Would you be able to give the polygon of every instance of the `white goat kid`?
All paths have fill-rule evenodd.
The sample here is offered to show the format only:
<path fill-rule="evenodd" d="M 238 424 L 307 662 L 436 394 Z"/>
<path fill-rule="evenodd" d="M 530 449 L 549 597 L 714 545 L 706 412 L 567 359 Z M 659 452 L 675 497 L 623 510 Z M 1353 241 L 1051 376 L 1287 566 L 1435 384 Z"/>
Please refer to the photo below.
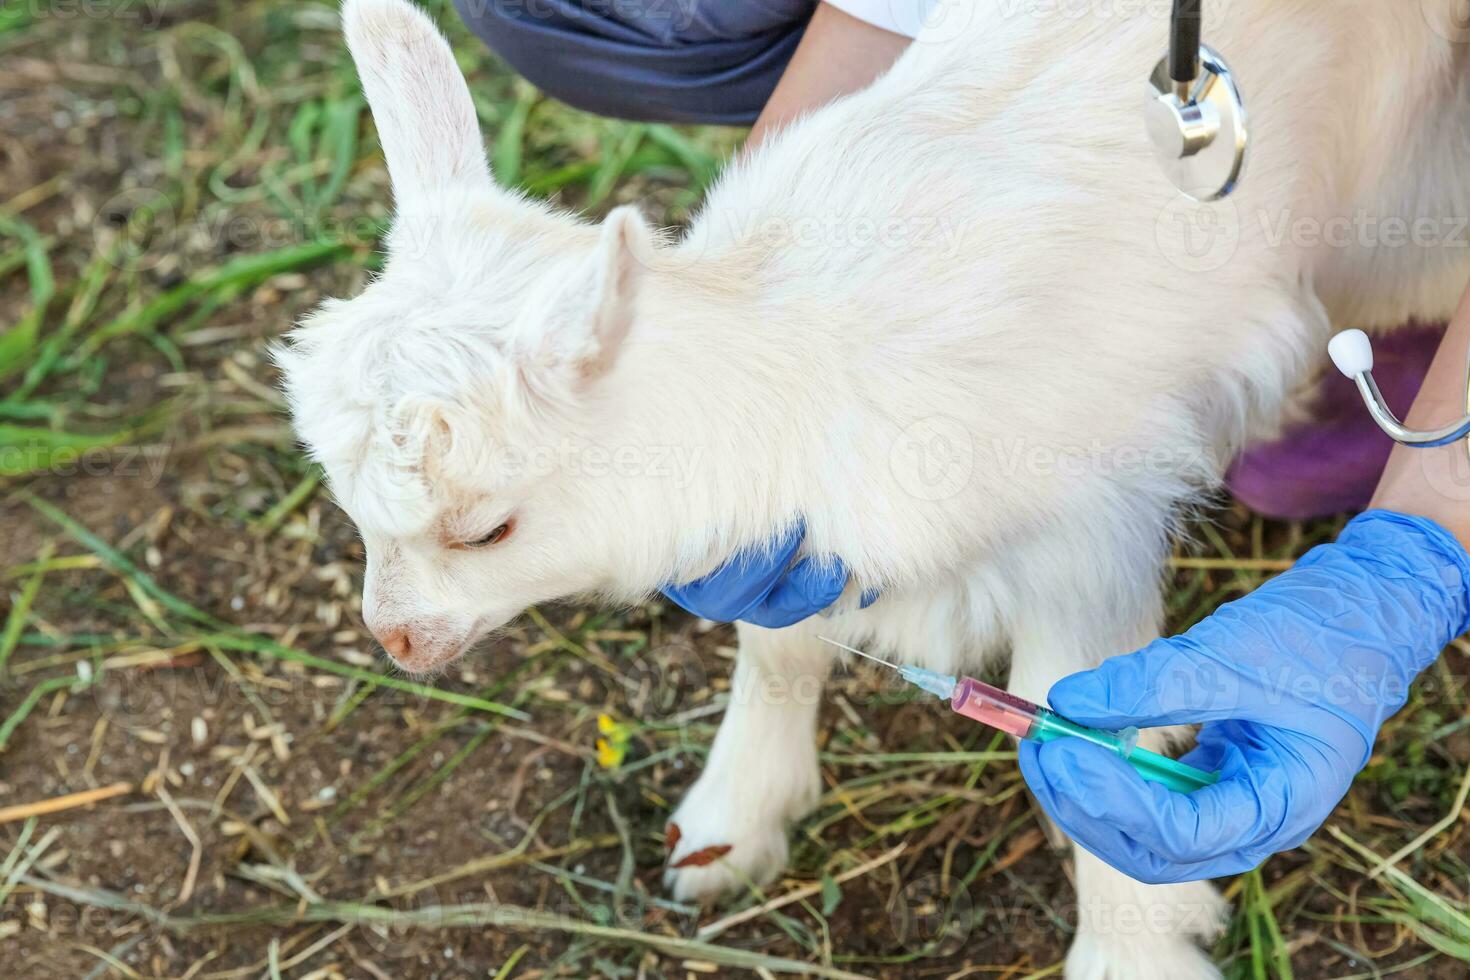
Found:
<path fill-rule="evenodd" d="M 1325 345 L 1330 324 L 1381 326 L 1448 315 L 1469 271 L 1457 241 L 1331 236 L 1335 218 L 1464 219 L 1466 86 L 1452 0 L 1345 0 L 1324 14 L 1316 0 L 1239 0 L 1210 15 L 1210 40 L 1231 54 L 1246 85 L 1255 134 L 1251 172 L 1234 200 L 1202 207 L 1176 197 L 1155 167 L 1141 129 L 1141 89 L 1165 35 L 1157 4 L 1078 17 L 1068 6 L 954 2 L 882 80 L 795 123 L 727 172 L 683 242 L 665 245 L 626 207 L 595 228 L 495 187 L 469 95 L 446 44 L 426 17 L 403 0 L 348 0 L 345 28 L 384 146 L 398 211 L 383 275 L 352 302 L 327 302 L 278 353 L 297 426 L 367 543 L 366 619 L 406 670 L 432 671 L 531 604 L 580 593 L 633 602 L 665 582 L 689 580 L 805 518 L 809 553 L 845 559 L 853 581 L 840 609 L 819 627 L 840 639 L 944 671 L 977 670 L 991 650 L 1011 649 L 1011 690 L 1039 701 L 1057 678 L 1148 642 L 1161 629 L 1160 571 L 1178 509 L 1215 485 L 1232 452 L 1273 425 Z M 780 872 L 788 826 L 818 799 L 814 694 L 833 656 L 806 625 L 774 632 L 742 626 L 734 693 L 705 771 L 673 817 L 681 833 L 673 860 L 713 844 L 733 846 L 721 863 L 669 871 L 676 896 L 703 899 Z M 1066 970 L 1069 978 L 1189 978 L 1215 975 L 1194 941 L 1216 933 L 1223 908 L 1209 885 L 1144 887 L 1079 851 L 1075 856 L 1081 916 Z M 876 586 L 883 599 L 858 611 L 855 594 Z"/>

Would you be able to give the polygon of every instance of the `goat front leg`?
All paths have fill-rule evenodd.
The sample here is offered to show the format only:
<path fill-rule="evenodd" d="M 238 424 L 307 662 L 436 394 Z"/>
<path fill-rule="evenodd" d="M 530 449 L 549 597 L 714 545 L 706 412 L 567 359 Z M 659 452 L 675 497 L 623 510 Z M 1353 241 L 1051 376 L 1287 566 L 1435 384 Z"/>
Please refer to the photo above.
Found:
<path fill-rule="evenodd" d="M 1126 876 L 1080 847 L 1073 848 L 1078 906 L 1077 930 L 1065 963 L 1066 980 L 1213 980 L 1221 975 L 1197 944 L 1215 939 L 1223 928 L 1228 906 L 1208 881 L 1172 885 L 1146 885 Z M 1117 607 L 1085 614 L 1038 610 L 1016 626 L 1009 688 L 1014 694 L 1044 705 L 1051 686 L 1065 675 L 1094 667 L 1108 656 L 1131 652 L 1157 637 L 1156 617 L 1150 615 L 1120 616 Z M 1167 753 L 1190 737 L 1186 730 L 1158 729 L 1143 732 L 1139 743 L 1152 750 Z"/>
<path fill-rule="evenodd" d="M 789 826 L 813 808 L 821 791 L 815 741 L 815 723 L 823 687 L 832 658 L 810 623 L 773 631 L 743 623 L 738 625 L 739 653 L 728 706 L 701 776 L 683 798 L 667 827 L 670 851 L 664 883 L 678 900 L 710 901 L 725 893 L 770 883 L 787 864 Z"/>

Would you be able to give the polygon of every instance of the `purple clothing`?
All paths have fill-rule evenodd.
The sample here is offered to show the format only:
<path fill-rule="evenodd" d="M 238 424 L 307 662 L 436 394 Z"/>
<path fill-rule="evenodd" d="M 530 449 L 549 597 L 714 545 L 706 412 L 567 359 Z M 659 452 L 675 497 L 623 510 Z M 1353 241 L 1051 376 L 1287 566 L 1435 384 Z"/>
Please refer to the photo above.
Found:
<path fill-rule="evenodd" d="M 1280 440 L 1248 448 L 1233 464 L 1227 474 L 1227 485 L 1238 499 L 1265 516 L 1284 519 L 1306 519 L 1367 508 L 1393 443 L 1368 416 L 1353 382 L 1330 369 L 1321 382 L 1312 409 L 1314 421 L 1289 428 Z M 1409 325 L 1374 340 L 1375 364 L 1374 375 L 1390 407 L 1402 418 L 1416 396 L 1444 334 L 1445 326 Z"/>

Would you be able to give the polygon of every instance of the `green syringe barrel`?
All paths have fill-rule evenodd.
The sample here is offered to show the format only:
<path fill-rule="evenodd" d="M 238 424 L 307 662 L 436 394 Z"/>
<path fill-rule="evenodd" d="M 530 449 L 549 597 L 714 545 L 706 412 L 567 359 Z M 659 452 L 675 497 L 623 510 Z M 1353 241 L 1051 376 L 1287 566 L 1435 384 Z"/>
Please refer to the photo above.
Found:
<path fill-rule="evenodd" d="M 1187 794 L 1218 781 L 1218 773 L 1209 773 L 1137 746 L 1139 731 L 1134 727 L 1115 732 L 1078 725 L 1048 709 L 972 678 L 961 677 L 952 682 L 951 707 L 956 712 L 1023 739 L 1045 742 L 1065 737 L 1078 738 L 1100 746 L 1123 758 L 1146 780 L 1160 784 L 1171 790 Z"/>

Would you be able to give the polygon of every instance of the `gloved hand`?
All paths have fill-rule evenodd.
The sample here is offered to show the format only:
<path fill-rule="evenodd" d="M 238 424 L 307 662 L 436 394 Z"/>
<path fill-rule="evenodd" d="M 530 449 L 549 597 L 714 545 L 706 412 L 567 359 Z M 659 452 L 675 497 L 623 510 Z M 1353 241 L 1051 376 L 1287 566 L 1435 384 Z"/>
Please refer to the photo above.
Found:
<path fill-rule="evenodd" d="M 1455 539 L 1432 520 L 1373 510 L 1350 522 L 1336 542 L 1315 548 L 1289 570 L 1180 635 L 1063 679 L 1049 692 L 1051 707 L 1080 724 L 1113 729 L 1203 722 L 1196 747 L 1183 760 L 1221 775 L 1218 783 L 1185 796 L 1144 781 L 1123 760 L 1089 743 L 1068 739 L 1020 745 L 1021 772 L 1045 809 L 1078 844 L 1141 882 L 1162 883 L 1212 878 L 1251 870 L 1271 854 L 1303 843 L 1330 814 L 1368 760 L 1379 728 L 1407 700 L 1408 686 L 1451 640 L 1470 629 L 1470 557 Z"/>
<path fill-rule="evenodd" d="M 665 586 L 663 594 L 684 609 L 699 616 L 721 622 L 744 621 L 771 629 L 787 627 L 827 608 L 841 595 L 847 584 L 848 570 L 839 559 L 822 560 L 810 556 L 795 560 L 804 538 L 805 524 L 797 524 L 763 551 L 743 553 L 708 575 L 687 584 Z M 862 607 L 869 606 L 877 594 L 863 596 Z"/>

